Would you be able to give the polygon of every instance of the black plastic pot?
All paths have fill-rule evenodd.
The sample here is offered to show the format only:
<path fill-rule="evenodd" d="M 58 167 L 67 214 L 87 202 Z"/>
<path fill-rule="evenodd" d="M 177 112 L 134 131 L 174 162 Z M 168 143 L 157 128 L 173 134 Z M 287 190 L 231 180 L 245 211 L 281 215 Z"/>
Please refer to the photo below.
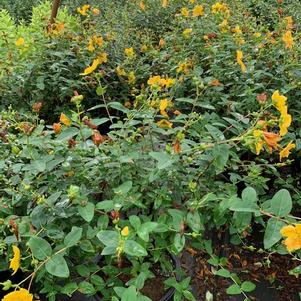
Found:
<path fill-rule="evenodd" d="M 75 292 L 72 297 L 69 297 L 65 295 L 61 295 L 57 296 L 57 301 L 102 301 L 101 297 L 97 296 L 97 295 L 89 297 L 79 292 Z M 175 288 L 169 288 L 167 292 L 165 294 L 159 301 L 167 301 L 172 300 L 172 298 L 175 292 Z M 181 264 L 180 259 L 176 256 L 172 254 L 170 254 L 172 260 L 174 264 L 176 271 L 179 271 L 181 268 Z M 177 281 L 181 281 L 181 277 L 180 273 L 176 273 L 176 279 Z M 48 301 L 45 297 L 42 296 L 40 297 L 41 301 Z"/>
<path fill-rule="evenodd" d="M 264 280 L 260 282 L 256 282 L 256 286 L 255 290 L 250 293 L 247 293 L 248 296 L 255 299 L 255 300 L 266 301 L 282 301 L 284 300 L 280 300 L 279 295 L 278 297 L 277 289 L 273 288 L 269 282 Z M 230 243 L 230 235 L 228 230 L 223 233 L 222 241 L 223 240 L 223 245 L 229 245 Z M 225 250 L 227 249 L 222 249 L 220 254 L 219 255 L 220 257 L 224 257 L 228 258 L 230 254 Z M 238 295 L 236 296 L 232 296 L 233 300 L 240 301 L 244 301 L 245 297 L 242 295 Z M 297 294 L 297 292 L 295 296 L 292 300 L 291 298 L 290 301 L 296 301 L 300 300 Z M 262 235 L 259 236 L 261 237 L 258 237 L 259 241 L 262 241 Z M 229 287 L 232 283 L 233 282 L 229 282 Z M 257 235 L 259 235 L 260 232 L 258 230 Z"/>

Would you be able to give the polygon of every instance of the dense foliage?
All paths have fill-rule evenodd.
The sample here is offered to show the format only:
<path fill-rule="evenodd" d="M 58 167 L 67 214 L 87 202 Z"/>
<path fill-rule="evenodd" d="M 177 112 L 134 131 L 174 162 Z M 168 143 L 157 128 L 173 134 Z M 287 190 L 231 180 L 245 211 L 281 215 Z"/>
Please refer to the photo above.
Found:
<path fill-rule="evenodd" d="M 243 282 L 234 274 L 227 273 L 226 266 L 212 251 L 210 233 L 222 228 L 229 230 L 232 244 L 239 244 L 251 235 L 255 224 L 264 232 L 263 245 L 266 251 L 288 254 L 299 260 L 301 244 L 298 213 L 301 199 L 298 188 L 300 173 L 299 159 L 301 127 L 299 119 L 300 105 L 300 34 L 298 26 L 301 15 L 301 4 L 297 1 L 237 1 L 200 3 L 196 0 L 182 1 L 178 0 L 102 1 L 99 8 L 95 2 L 63 2 L 54 25 L 49 23 L 51 3 L 22 2 L 22 12 L 18 7 L 21 1 L 15 1 L 15 6 L 2 0 L 4 10 L 0 11 L 0 105 L 3 109 L 0 120 L 0 188 L 1 192 L 0 227 L 1 267 L 17 272 L 21 268 L 25 276 L 20 283 L 3 282 L 3 289 L 17 288 L 13 294 L 19 294 L 26 300 L 32 300 L 31 289 L 35 289 L 52 301 L 58 293 L 71 295 L 78 290 L 87 295 L 101 294 L 104 300 L 151 300 L 140 292 L 146 280 L 154 277 L 152 266 L 159 262 L 167 278 L 164 285 L 176 287 L 175 300 L 195 300 L 189 289 L 189 277 L 177 283 L 168 254 L 180 255 L 186 246 L 206 250 L 217 275 L 232 279 L 228 294 L 241 294 L 249 301 L 247 294 L 255 288 L 252 282 Z M 126 283 L 118 277 L 124 262 L 128 263 L 122 271 L 132 276 Z M 13 296 L 8 294 L 3 300 L 10 301 Z"/>

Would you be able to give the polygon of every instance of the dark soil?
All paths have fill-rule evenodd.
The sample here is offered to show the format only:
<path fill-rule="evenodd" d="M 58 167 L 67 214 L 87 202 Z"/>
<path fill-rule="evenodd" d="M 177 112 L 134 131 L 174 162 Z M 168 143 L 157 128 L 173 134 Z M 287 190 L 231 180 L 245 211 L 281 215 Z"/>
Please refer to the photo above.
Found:
<path fill-rule="evenodd" d="M 241 246 L 236 246 L 226 242 L 226 244 L 224 238 L 214 246 L 214 252 L 218 257 L 227 257 L 227 263 L 225 268 L 238 275 L 241 281 L 252 281 L 256 286 L 256 290 L 246 295 L 252 300 L 261 301 L 299 301 L 298 293 L 301 292 L 301 280 L 290 274 L 288 272 L 300 264 L 300 262 L 292 260 L 291 256 L 275 254 L 269 254 L 262 250 L 262 246 L 258 243 L 254 242 Z M 229 286 L 233 284 L 232 279 L 216 276 L 214 275 L 214 271 L 220 268 L 212 266 L 206 261 L 210 258 L 205 252 L 195 250 L 188 248 L 183 255 L 182 262 L 183 267 L 192 278 L 192 290 L 197 299 L 202 301 L 206 300 L 206 292 L 211 292 L 214 301 L 243 301 L 245 297 L 241 295 L 239 296 L 227 295 L 226 291 Z"/>
<path fill-rule="evenodd" d="M 165 277 L 161 276 L 156 276 L 156 277 L 152 279 L 148 279 L 145 283 L 144 287 L 141 291 L 142 294 L 148 297 L 153 301 L 159 301 L 166 293 L 166 291 L 163 283 L 166 279 Z"/>

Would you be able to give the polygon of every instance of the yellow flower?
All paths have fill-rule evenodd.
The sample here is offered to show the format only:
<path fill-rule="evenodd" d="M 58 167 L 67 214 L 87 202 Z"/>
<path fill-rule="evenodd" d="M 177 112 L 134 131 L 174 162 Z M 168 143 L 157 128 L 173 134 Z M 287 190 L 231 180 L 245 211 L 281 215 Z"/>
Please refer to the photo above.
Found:
<path fill-rule="evenodd" d="M 103 45 L 103 38 L 101 37 L 97 37 L 95 34 L 93 37 L 93 42 L 99 46 L 100 47 L 104 46 Z"/>
<path fill-rule="evenodd" d="M 164 39 L 162 37 L 159 41 L 159 45 L 160 47 L 164 47 L 166 43 Z"/>
<path fill-rule="evenodd" d="M 162 99 L 160 102 L 160 114 L 165 117 L 168 118 L 168 114 L 167 114 L 166 110 L 169 104 L 169 103 L 168 99 Z"/>
<path fill-rule="evenodd" d="M 192 33 L 192 29 L 190 28 L 188 28 L 184 30 L 183 33 L 183 34 L 185 38 L 189 38 L 190 34 Z"/>
<path fill-rule="evenodd" d="M 168 6 L 168 0 L 163 0 L 162 3 L 162 7 L 165 8 Z"/>
<path fill-rule="evenodd" d="M 25 42 L 24 38 L 21 37 L 16 40 L 15 45 L 19 47 L 19 46 L 23 46 L 25 43 Z"/>
<path fill-rule="evenodd" d="M 294 227 L 293 225 L 285 226 L 283 227 L 280 232 L 282 236 L 287 237 L 284 241 L 284 243 L 288 251 L 291 252 L 298 250 L 301 248 L 301 224 L 296 224 Z"/>
<path fill-rule="evenodd" d="M 55 134 L 60 134 L 61 130 L 61 124 L 59 123 L 53 123 L 53 129 Z"/>
<path fill-rule="evenodd" d="M 243 73 L 245 73 L 247 69 L 245 65 L 242 60 L 243 56 L 243 52 L 239 50 L 237 50 L 237 59 L 236 57 L 237 62 L 240 66 Z"/>
<path fill-rule="evenodd" d="M 255 32 L 254 35 L 255 38 L 257 38 L 261 37 L 261 33 L 259 32 Z"/>
<path fill-rule="evenodd" d="M 20 290 L 12 292 L 4 296 L 5 297 L 1 300 L 4 301 L 32 301 L 33 299 L 33 295 L 29 293 L 29 291 L 25 289 L 21 288 Z"/>
<path fill-rule="evenodd" d="M 99 64 L 106 63 L 108 61 L 107 57 L 107 53 L 105 52 L 101 52 L 103 53 L 100 53 L 97 59 Z"/>
<path fill-rule="evenodd" d="M 166 78 L 165 84 L 166 88 L 168 88 L 172 87 L 175 83 L 175 79 L 170 78 Z"/>
<path fill-rule="evenodd" d="M 154 76 L 150 77 L 147 83 L 149 83 L 147 84 L 153 87 L 157 87 L 156 88 L 164 86 L 166 84 L 166 80 L 159 75 Z"/>
<path fill-rule="evenodd" d="M 13 245 L 12 248 L 13 248 L 13 252 L 14 256 L 13 257 L 10 261 L 10 267 L 13 271 L 13 272 L 12 276 L 13 275 L 16 273 L 20 266 L 21 255 L 20 250 L 17 246 Z"/>
<path fill-rule="evenodd" d="M 294 26 L 294 22 L 292 16 L 287 16 L 289 17 L 284 18 L 286 22 L 286 29 L 288 30 L 292 30 Z"/>
<path fill-rule="evenodd" d="M 131 46 L 130 48 L 126 48 L 124 51 L 125 55 L 130 58 L 134 57 L 135 53 L 133 48 Z"/>
<path fill-rule="evenodd" d="M 291 125 L 292 119 L 291 115 L 287 113 L 282 112 L 281 115 L 279 123 L 280 132 L 280 136 L 283 136 L 287 134 L 289 126 Z"/>
<path fill-rule="evenodd" d="M 255 144 L 256 154 L 259 155 L 264 145 L 266 145 L 270 152 L 272 152 L 273 149 L 277 149 L 278 147 L 278 143 L 280 140 L 281 139 L 278 134 L 257 129 L 253 131 L 253 136 L 255 139 Z"/>
<path fill-rule="evenodd" d="M 224 33 L 228 31 L 230 27 L 228 24 L 228 23 L 227 19 L 224 19 L 219 25 L 220 31 Z"/>
<path fill-rule="evenodd" d="M 143 44 L 145 45 L 142 45 L 140 49 L 142 51 L 140 52 L 144 52 L 143 53 L 147 51 L 148 49 L 147 45 Z"/>
<path fill-rule="evenodd" d="M 279 90 L 277 90 L 273 93 L 272 98 L 273 104 L 278 111 L 281 112 L 285 111 L 286 107 L 286 105 L 287 97 L 284 96 L 279 93 Z"/>
<path fill-rule="evenodd" d="M 130 84 L 134 84 L 136 80 L 136 78 L 135 74 L 132 70 L 128 75 L 128 83 Z"/>
<path fill-rule="evenodd" d="M 99 15 L 100 14 L 100 10 L 96 8 L 94 8 L 93 7 L 92 12 L 94 15 Z"/>
<path fill-rule="evenodd" d="M 123 228 L 121 232 L 121 235 L 125 237 L 127 237 L 129 234 L 129 230 L 128 226 L 127 226 Z"/>
<path fill-rule="evenodd" d="M 172 128 L 172 123 L 165 119 L 163 119 L 159 121 L 158 120 L 157 125 L 161 128 Z"/>
<path fill-rule="evenodd" d="M 281 139 L 278 134 L 271 132 L 264 131 L 263 134 L 263 138 L 266 145 L 270 152 L 271 153 L 273 149 L 277 149 L 278 147 L 278 143 Z"/>
<path fill-rule="evenodd" d="M 189 11 L 187 7 L 183 7 L 182 6 L 181 11 L 182 16 L 187 17 L 189 16 Z"/>
<path fill-rule="evenodd" d="M 94 59 L 92 65 L 86 68 L 83 73 L 79 74 L 85 76 L 90 74 L 91 73 L 96 70 L 96 69 L 100 63 L 99 59 Z"/>
<path fill-rule="evenodd" d="M 234 34 L 241 35 L 242 33 L 242 32 L 239 25 L 237 25 L 231 30 Z"/>
<path fill-rule="evenodd" d="M 290 151 L 296 147 L 296 146 L 292 141 L 288 143 L 287 146 L 280 151 L 280 160 L 281 162 L 283 158 L 288 158 L 290 154 Z"/>
<path fill-rule="evenodd" d="M 143 1 L 140 1 L 139 6 L 142 11 L 145 11 L 145 5 Z"/>
<path fill-rule="evenodd" d="M 229 11 L 228 10 L 228 8 L 226 4 L 218 2 L 216 2 L 216 3 L 212 5 L 211 10 L 212 13 L 215 14 L 225 12 Z"/>
<path fill-rule="evenodd" d="M 259 155 L 263 147 L 264 143 L 264 142 L 262 138 L 263 132 L 262 130 L 255 130 L 253 131 L 253 135 L 255 138 L 255 143 L 256 155 Z"/>
<path fill-rule="evenodd" d="M 291 49 L 293 47 L 294 43 L 291 31 L 289 29 L 282 37 L 282 39 L 285 44 L 286 48 L 290 48 Z"/>
<path fill-rule="evenodd" d="M 117 66 L 116 71 L 117 75 L 120 76 L 125 76 L 126 75 L 126 71 L 122 68 L 119 66 Z"/>
<path fill-rule="evenodd" d="M 238 42 L 238 45 L 244 45 L 245 44 L 245 40 L 244 39 L 240 39 L 236 42 Z"/>
<path fill-rule="evenodd" d="M 93 39 L 90 38 L 88 44 L 87 48 L 89 52 L 94 52 L 95 51 L 94 42 L 93 44 Z"/>
<path fill-rule="evenodd" d="M 71 120 L 63 113 L 61 113 L 60 118 L 60 122 L 69 127 L 71 124 Z"/>
<path fill-rule="evenodd" d="M 202 5 L 196 5 L 193 10 L 192 12 L 192 16 L 194 17 L 203 16 L 204 14 L 204 9 Z"/>
<path fill-rule="evenodd" d="M 181 73 L 188 74 L 190 69 L 193 66 L 188 62 L 180 62 L 178 65 L 177 69 L 176 70 L 177 73 Z"/>
<path fill-rule="evenodd" d="M 83 7 L 81 8 L 77 8 L 77 12 L 83 16 L 87 16 L 87 12 L 90 8 L 90 5 L 83 5 Z"/>

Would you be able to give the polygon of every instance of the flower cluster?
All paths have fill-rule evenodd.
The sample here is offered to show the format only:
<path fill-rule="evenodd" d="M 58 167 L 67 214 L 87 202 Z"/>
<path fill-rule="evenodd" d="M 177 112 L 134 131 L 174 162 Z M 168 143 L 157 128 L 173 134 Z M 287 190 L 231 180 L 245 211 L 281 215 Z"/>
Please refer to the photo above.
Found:
<path fill-rule="evenodd" d="M 274 150 L 277 150 L 279 147 L 278 143 L 280 142 L 283 136 L 287 134 L 289 126 L 291 125 L 292 119 L 291 115 L 287 113 L 288 109 L 286 104 L 287 98 L 286 96 L 280 94 L 279 90 L 276 90 L 272 96 L 272 101 L 275 108 L 280 112 L 279 124 L 279 133 L 269 132 L 267 129 L 267 122 L 262 120 L 258 123 L 259 129 L 256 129 L 252 132 L 255 139 L 255 144 L 256 154 L 259 155 L 264 145 L 266 145 L 270 153 Z M 284 158 L 288 157 L 292 149 L 295 148 L 295 144 L 291 140 L 279 153 L 280 158 L 280 162 Z M 264 93 L 260 98 L 266 98 Z"/>

